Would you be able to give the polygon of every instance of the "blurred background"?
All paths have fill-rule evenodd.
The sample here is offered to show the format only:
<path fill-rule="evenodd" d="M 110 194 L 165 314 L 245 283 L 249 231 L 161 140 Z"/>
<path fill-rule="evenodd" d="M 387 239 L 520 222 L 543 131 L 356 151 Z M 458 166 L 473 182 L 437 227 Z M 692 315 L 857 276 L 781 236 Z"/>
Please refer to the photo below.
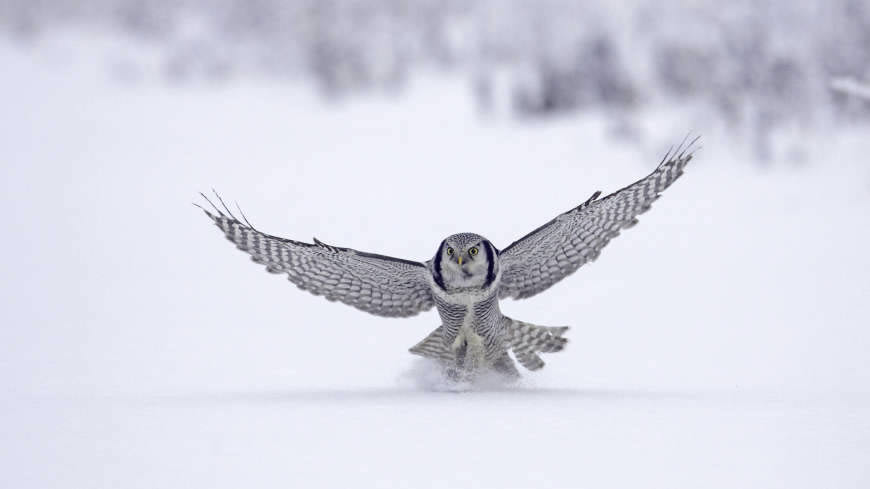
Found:
<path fill-rule="evenodd" d="M 806 155 L 798 140 L 778 154 L 772 140 L 780 133 L 799 133 L 795 140 L 835 125 L 861 123 L 868 118 L 868 53 L 870 49 L 870 8 L 863 0 L 726 2 L 695 0 L 689 2 L 633 0 L 625 2 L 546 0 L 532 4 L 520 1 L 382 0 L 307 1 L 175 0 L 91 0 L 84 2 L 5 0 L 0 4 L 0 26 L 9 41 L 29 46 L 71 30 L 113 40 L 103 54 L 104 69 L 116 82 L 133 84 L 152 82 L 180 85 L 195 83 L 230 84 L 261 75 L 282 82 L 303 82 L 329 101 L 375 93 L 402 94 L 415 78 L 427 73 L 448 73 L 464 81 L 479 115 L 535 120 L 597 112 L 611 120 L 613 133 L 631 140 L 645 137 L 639 119 L 648 110 L 667 106 L 721 125 L 746 144 L 760 162 L 775 159 L 799 160 Z"/>
<path fill-rule="evenodd" d="M 870 255 L 870 5 L 865 1 L 522 1 L 0 0 L 0 206 L 5 211 L 0 268 L 0 488 L 87 487 L 868 487 L 870 446 Z M 299 291 L 282 278 L 270 276 L 227 243 L 193 203 L 214 186 L 266 233 L 426 261 L 446 235 L 477 231 L 501 248 L 599 190 L 609 193 L 645 176 L 686 135 L 701 135 L 701 148 L 682 178 L 596 260 L 537 298 L 501 303 L 505 315 L 543 325 L 571 325 L 569 347 L 515 387 L 459 393 L 433 392 L 426 387 L 427 367 L 406 351 L 439 324 L 434 312 L 403 320 L 377 318 Z"/>

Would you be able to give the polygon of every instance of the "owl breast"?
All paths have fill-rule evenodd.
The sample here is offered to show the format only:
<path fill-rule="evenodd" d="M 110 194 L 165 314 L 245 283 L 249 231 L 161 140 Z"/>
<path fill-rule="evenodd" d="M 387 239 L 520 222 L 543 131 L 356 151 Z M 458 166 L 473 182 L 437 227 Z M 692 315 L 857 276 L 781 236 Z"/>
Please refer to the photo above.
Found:
<path fill-rule="evenodd" d="M 453 351 L 458 363 L 462 361 L 465 367 L 475 367 L 492 362 L 501 355 L 504 350 L 506 323 L 507 319 L 501 314 L 496 293 L 492 292 L 482 297 L 476 294 L 452 294 L 448 297 L 444 297 L 439 294 L 435 295 L 436 307 L 441 317 L 444 333 L 443 338 L 448 348 Z"/>

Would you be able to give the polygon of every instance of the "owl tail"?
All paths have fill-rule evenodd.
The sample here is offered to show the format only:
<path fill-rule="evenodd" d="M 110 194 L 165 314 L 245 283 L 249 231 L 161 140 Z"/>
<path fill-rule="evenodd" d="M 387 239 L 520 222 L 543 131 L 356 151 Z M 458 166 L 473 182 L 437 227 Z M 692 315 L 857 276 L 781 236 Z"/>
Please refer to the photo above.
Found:
<path fill-rule="evenodd" d="M 562 336 L 570 327 L 554 327 L 540 326 L 516 320 L 510 319 L 507 334 L 506 347 L 512 350 L 516 359 L 527 369 L 532 371 L 540 369 L 546 364 L 537 353 L 549 353 L 561 351 L 565 346 L 568 340 Z M 439 326 L 420 342 L 408 350 L 412 353 L 432 359 L 450 362 L 454 361 L 454 354 L 448 347 L 443 338 L 443 327 Z"/>
<path fill-rule="evenodd" d="M 414 346 L 408 350 L 412 353 L 428 358 L 445 361 L 452 361 L 454 358 L 454 354 L 447 346 L 442 335 L 443 331 L 443 327 L 439 326 L 425 338 Z"/>
<path fill-rule="evenodd" d="M 541 368 L 546 364 L 537 353 L 541 352 L 548 353 L 561 351 L 565 346 L 568 340 L 562 336 L 569 328 L 567 326 L 557 327 L 540 326 L 511 319 L 508 336 L 508 344 L 517 360 L 522 365 L 527 369 L 533 371 Z"/>

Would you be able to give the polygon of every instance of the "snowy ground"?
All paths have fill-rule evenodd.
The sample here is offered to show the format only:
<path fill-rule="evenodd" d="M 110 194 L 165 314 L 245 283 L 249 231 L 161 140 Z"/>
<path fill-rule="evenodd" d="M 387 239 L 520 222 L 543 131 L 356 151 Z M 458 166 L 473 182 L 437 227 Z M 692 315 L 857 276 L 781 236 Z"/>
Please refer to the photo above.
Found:
<path fill-rule="evenodd" d="M 804 166 L 781 163 L 762 170 L 716 128 L 674 113 L 650 113 L 640 119 L 650 135 L 637 146 L 606 138 L 606 125 L 592 116 L 528 125 L 476 116 L 463 83 L 435 75 L 414 83 L 405 95 L 325 104 L 303 87 L 250 78 L 225 85 L 167 85 L 146 79 L 130 85 L 109 79 L 103 47 L 20 46 L 4 43 L 0 49 L 0 149 L 0 205 L 4 211 L 0 291 L 0 488 L 161 487 L 662 487 L 857 488 L 870 486 L 870 331 L 868 327 L 870 178 L 867 127 L 818 135 Z M 435 312 L 404 320 L 376 318 L 300 291 L 245 259 L 190 203 L 213 186 L 241 204 L 255 224 L 267 232 L 422 260 L 429 258 L 443 237 L 457 231 L 478 231 L 501 247 L 598 190 L 613 191 L 651 171 L 668 146 L 690 131 L 704 135 L 704 147 L 685 175 L 634 228 L 612 243 L 598 260 L 536 299 L 502 304 L 507 315 L 543 324 L 572 326 L 570 347 L 514 389 L 461 393 L 429 392 L 416 382 L 423 367 L 405 350 L 439 324 Z"/>

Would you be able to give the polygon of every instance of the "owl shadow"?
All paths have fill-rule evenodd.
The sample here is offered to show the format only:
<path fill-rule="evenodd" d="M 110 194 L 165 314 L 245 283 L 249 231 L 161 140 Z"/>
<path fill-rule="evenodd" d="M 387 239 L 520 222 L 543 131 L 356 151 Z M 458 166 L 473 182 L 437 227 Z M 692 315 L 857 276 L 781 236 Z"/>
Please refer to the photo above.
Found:
<path fill-rule="evenodd" d="M 458 382 L 449 380 L 444 374 L 444 370 L 435 362 L 423 359 L 416 359 L 397 377 L 394 385 L 382 387 L 271 389 L 240 391 L 217 391 L 150 397 L 149 402 L 163 403 L 200 404 L 275 404 L 301 405 L 310 404 L 369 403 L 425 401 L 485 399 L 489 401 L 530 400 L 540 399 L 546 402 L 557 400 L 571 400 L 583 402 L 604 401 L 687 401 L 709 399 L 712 395 L 710 391 L 690 390 L 634 389 L 587 387 L 576 388 L 566 387 L 547 387 L 539 385 L 533 373 L 517 379 L 495 374 L 478 376 L 473 382 Z"/>
<path fill-rule="evenodd" d="M 442 400 L 462 400 L 485 399 L 492 401 L 531 400 L 539 399 L 543 402 L 566 400 L 601 402 L 659 401 L 664 402 L 700 400 L 707 397 L 701 392 L 587 388 L 539 388 L 523 386 L 498 388 L 473 386 L 469 388 L 427 390 L 405 387 L 345 389 L 317 389 L 238 391 L 200 393 L 151 399 L 160 403 L 225 404 L 285 404 L 292 405 L 346 403 L 371 403 L 421 401 L 432 402 Z"/>
<path fill-rule="evenodd" d="M 442 368 L 434 362 L 420 359 L 411 363 L 408 369 L 399 375 L 394 386 L 386 387 L 286 389 L 216 392 L 174 396 L 171 400 L 184 402 L 227 404 L 237 403 L 248 404 L 277 404 L 284 403 L 290 405 L 356 403 L 412 402 L 417 401 L 430 402 L 484 399 L 489 401 L 534 400 L 539 399 L 548 403 L 555 400 L 594 401 L 684 401 L 699 400 L 708 396 L 710 392 L 643 389 L 578 388 L 559 388 L 537 386 L 534 376 L 510 378 L 495 374 L 478 376 L 473 382 L 455 382 L 445 377 Z"/>

